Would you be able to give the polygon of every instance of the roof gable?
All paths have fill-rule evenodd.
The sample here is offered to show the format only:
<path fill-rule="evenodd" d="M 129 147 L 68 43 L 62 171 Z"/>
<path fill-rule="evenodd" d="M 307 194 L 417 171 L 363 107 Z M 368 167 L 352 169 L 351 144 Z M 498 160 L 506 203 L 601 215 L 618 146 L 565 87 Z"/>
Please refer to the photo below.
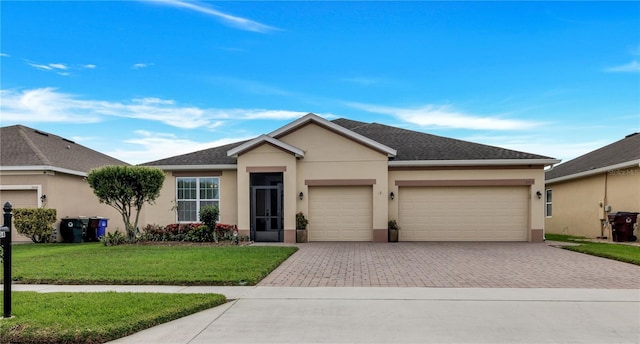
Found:
<path fill-rule="evenodd" d="M 561 178 L 566 179 L 572 176 L 577 177 L 592 174 L 605 172 L 608 169 L 628 167 L 640 164 L 640 133 L 633 133 L 620 140 L 603 147 L 561 164 L 546 172 L 545 177 L 547 181 Z"/>
<path fill-rule="evenodd" d="M 227 152 L 227 156 L 237 158 L 239 155 L 265 143 L 267 143 L 292 154 L 297 158 L 301 158 L 304 157 L 304 151 L 298 148 L 281 141 L 269 136 L 265 135 L 261 135 L 255 139 L 249 141 L 236 147 L 231 149 Z"/>
<path fill-rule="evenodd" d="M 73 141 L 55 135 L 20 125 L 16 125 L 0 128 L 0 168 L 7 170 L 55 169 L 74 174 L 85 174 L 94 168 L 109 165 L 128 165 L 127 163 L 78 144 Z"/>
<path fill-rule="evenodd" d="M 395 157 L 397 153 L 396 150 L 375 140 L 362 135 L 337 124 L 327 120 L 312 113 L 310 113 L 272 132 L 268 135 L 275 138 L 281 137 L 297 129 L 310 123 L 314 123 L 348 138 L 354 141 L 386 154 L 388 157 Z"/>

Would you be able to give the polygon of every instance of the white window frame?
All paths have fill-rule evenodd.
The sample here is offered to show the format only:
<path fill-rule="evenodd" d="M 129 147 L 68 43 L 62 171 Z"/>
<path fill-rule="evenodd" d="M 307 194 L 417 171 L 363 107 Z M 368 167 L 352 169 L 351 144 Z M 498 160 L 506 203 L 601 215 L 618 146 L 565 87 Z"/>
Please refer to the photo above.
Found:
<path fill-rule="evenodd" d="M 551 188 L 549 188 L 545 190 L 545 216 L 549 218 L 553 216 L 553 207 L 552 203 L 553 197 L 553 193 Z M 547 196 L 551 195 L 551 197 Z M 551 200 L 548 199 L 551 198 Z"/>
<path fill-rule="evenodd" d="M 196 206 L 195 213 L 196 211 L 196 221 L 186 220 L 180 221 L 180 209 L 178 208 L 176 212 L 176 223 L 196 223 L 200 222 L 199 215 L 201 204 L 201 202 L 213 202 L 217 203 L 218 210 L 220 207 L 220 195 L 221 191 L 220 182 L 220 177 L 206 176 L 194 177 L 188 176 L 190 177 L 176 177 L 176 196 L 176 206 L 180 207 L 179 206 L 180 202 L 185 201 L 190 201 L 195 202 Z M 195 195 L 196 197 L 195 199 L 179 198 L 179 183 L 181 179 L 195 179 L 196 185 Z M 201 194 L 200 190 L 201 180 L 203 179 L 214 179 L 214 181 L 217 186 L 217 198 L 207 199 L 200 199 Z"/>

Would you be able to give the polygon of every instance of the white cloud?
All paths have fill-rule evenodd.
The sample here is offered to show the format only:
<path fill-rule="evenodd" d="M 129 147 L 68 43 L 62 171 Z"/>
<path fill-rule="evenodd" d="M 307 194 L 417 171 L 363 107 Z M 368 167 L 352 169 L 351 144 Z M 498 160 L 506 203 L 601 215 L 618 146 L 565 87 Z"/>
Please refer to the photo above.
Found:
<path fill-rule="evenodd" d="M 464 140 L 501 147 L 514 150 L 542 155 L 562 160 L 564 162 L 575 158 L 612 143 L 606 138 L 597 140 L 593 140 L 589 138 L 579 138 L 556 135 L 541 135 L 529 134 L 531 135 L 512 136 L 476 135 L 460 138 Z"/>
<path fill-rule="evenodd" d="M 138 98 L 123 102 L 95 100 L 84 100 L 75 95 L 60 92 L 52 87 L 26 90 L 1 90 L 2 101 L 0 108 L 4 121 L 20 123 L 39 122 L 91 123 L 101 121 L 108 117 L 132 118 L 160 122 L 177 128 L 192 129 L 202 127 L 214 128 L 221 125 L 220 120 L 254 120 L 258 119 L 275 120 L 289 120 L 304 116 L 306 112 L 282 110 L 256 109 L 226 109 L 204 108 L 180 105 L 173 100 L 156 98 Z"/>
<path fill-rule="evenodd" d="M 242 30 L 263 33 L 279 30 L 278 28 L 273 27 L 254 21 L 248 19 L 227 14 L 209 7 L 206 7 L 197 1 L 167 0 L 146 0 L 153 3 L 160 4 L 192 10 L 215 18 L 227 25 Z"/>
<path fill-rule="evenodd" d="M 85 64 L 81 66 L 82 68 L 87 69 L 95 69 L 97 66 L 94 64 Z"/>
<path fill-rule="evenodd" d="M 144 63 L 136 63 L 131 66 L 131 69 L 137 70 L 138 69 L 146 68 L 154 64 L 150 63 L 152 64 Z"/>
<path fill-rule="evenodd" d="M 104 153 L 124 161 L 134 164 L 138 164 L 193 152 L 223 145 L 248 139 L 254 137 L 233 138 L 229 138 L 205 142 L 197 142 L 187 139 L 179 137 L 173 134 L 161 133 L 157 133 L 142 130 L 134 131 L 138 137 L 123 141 L 126 143 L 133 146 L 132 149 L 118 149 Z"/>
<path fill-rule="evenodd" d="M 467 114 L 457 111 L 446 105 L 435 105 L 429 104 L 414 108 L 403 108 L 383 106 L 350 102 L 346 104 L 351 107 L 369 112 L 393 116 L 403 121 L 424 127 L 428 126 L 459 129 L 490 130 L 519 130 L 532 128 L 541 125 L 541 123 L 520 120 L 506 119 L 495 116 L 478 116 Z"/>
<path fill-rule="evenodd" d="M 55 69 L 66 70 L 70 68 L 64 64 L 58 63 L 52 63 L 48 65 L 50 66 L 50 67 Z"/>
<path fill-rule="evenodd" d="M 40 70 L 44 70 L 49 71 L 53 69 L 53 68 L 48 65 L 45 65 L 33 63 L 27 62 L 27 64 L 35 68 Z"/>
<path fill-rule="evenodd" d="M 11 57 L 11 55 L 4 53 L 0 53 L 0 57 Z"/>
<path fill-rule="evenodd" d="M 640 72 L 640 63 L 636 60 L 634 60 L 629 63 L 622 65 L 611 67 L 604 70 L 607 72 L 632 72 L 630 73 Z"/>

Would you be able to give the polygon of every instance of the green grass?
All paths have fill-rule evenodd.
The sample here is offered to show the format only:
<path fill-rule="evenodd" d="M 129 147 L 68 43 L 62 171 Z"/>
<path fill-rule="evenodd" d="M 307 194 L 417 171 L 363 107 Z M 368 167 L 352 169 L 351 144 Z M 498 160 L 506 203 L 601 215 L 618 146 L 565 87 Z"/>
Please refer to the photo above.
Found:
<path fill-rule="evenodd" d="M 616 260 L 633 264 L 640 265 L 640 247 L 622 244 L 606 243 L 599 243 L 584 241 L 585 237 L 578 237 L 566 235 L 552 234 L 545 234 L 546 240 L 569 242 L 579 244 L 579 246 L 565 246 L 563 249 L 592 255 L 605 258 Z"/>
<path fill-rule="evenodd" d="M 142 293 L 53 293 L 13 292 L 12 312 L 13 318 L 0 320 L 0 343 L 101 343 L 129 335 L 147 328 L 225 303 L 225 296 L 216 294 L 164 294 Z"/>
<path fill-rule="evenodd" d="M 12 276 L 15 283 L 36 284 L 135 284 L 160 285 L 236 285 L 241 281 L 245 281 L 247 285 L 254 285 L 266 276 L 298 249 L 296 247 L 268 246 L 230 246 L 226 247 L 204 246 L 172 246 L 138 245 L 104 246 L 99 243 L 85 243 L 83 244 L 32 244 L 12 246 L 13 267 Z"/>

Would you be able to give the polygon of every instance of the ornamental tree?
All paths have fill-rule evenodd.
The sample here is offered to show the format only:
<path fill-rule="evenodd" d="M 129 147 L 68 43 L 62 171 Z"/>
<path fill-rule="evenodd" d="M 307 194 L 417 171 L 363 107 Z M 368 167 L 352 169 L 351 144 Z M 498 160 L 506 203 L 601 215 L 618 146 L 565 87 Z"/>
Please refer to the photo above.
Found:
<path fill-rule="evenodd" d="M 136 241 L 136 229 L 138 225 L 139 215 L 144 203 L 153 204 L 159 195 L 164 181 L 165 175 L 160 169 L 150 167 L 136 166 L 128 166 L 116 165 L 114 166 L 106 166 L 91 170 L 87 176 L 87 180 L 94 193 L 99 199 L 100 203 L 104 203 L 116 209 L 121 215 L 124 222 L 128 241 L 132 243 Z M 132 223 L 131 218 L 135 212 L 135 217 Z"/>

